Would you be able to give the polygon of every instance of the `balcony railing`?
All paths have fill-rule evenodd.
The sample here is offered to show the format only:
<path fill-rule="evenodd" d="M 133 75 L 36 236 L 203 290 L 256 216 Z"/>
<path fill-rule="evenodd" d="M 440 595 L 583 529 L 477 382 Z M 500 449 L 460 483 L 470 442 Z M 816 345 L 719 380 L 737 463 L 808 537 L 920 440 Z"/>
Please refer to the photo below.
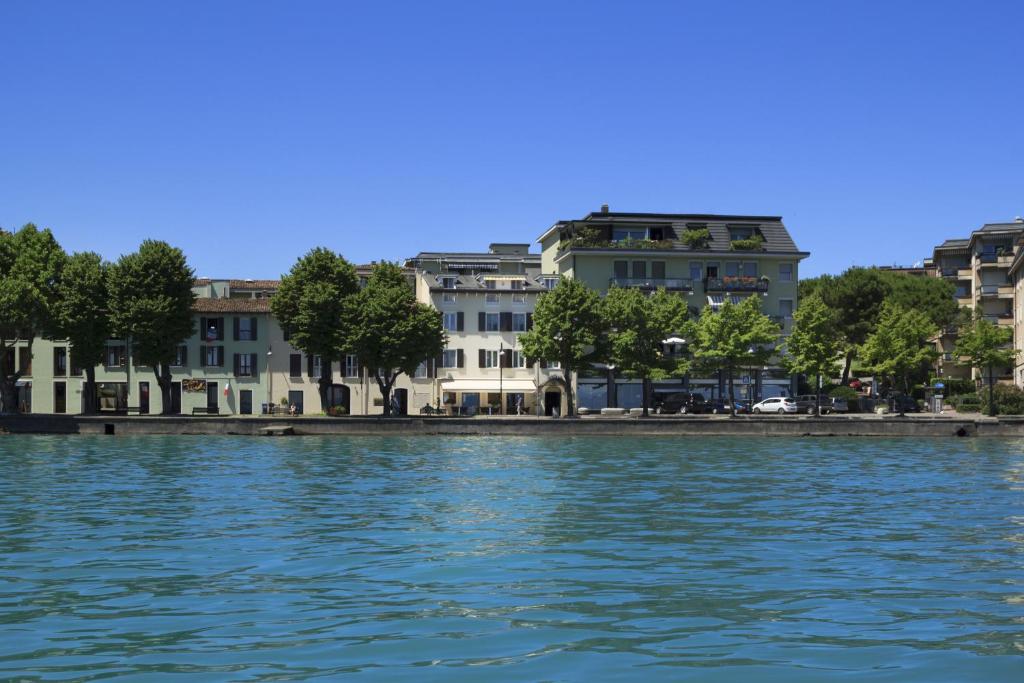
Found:
<path fill-rule="evenodd" d="M 997 295 L 999 291 L 999 285 L 981 285 L 977 287 L 977 293 L 982 296 L 986 296 Z"/>
<path fill-rule="evenodd" d="M 614 277 L 610 279 L 610 285 L 627 288 L 636 288 L 653 290 L 663 288 L 670 290 L 685 291 L 691 291 L 693 286 L 692 280 L 679 278 L 624 278 Z"/>
<path fill-rule="evenodd" d="M 944 277 L 957 277 L 959 270 L 958 268 L 955 267 L 951 268 L 941 268 L 941 275 Z"/>
<path fill-rule="evenodd" d="M 706 278 L 704 282 L 705 291 L 743 291 L 764 292 L 768 291 L 769 281 L 754 277 L 734 276 L 726 276 L 719 278 Z"/>

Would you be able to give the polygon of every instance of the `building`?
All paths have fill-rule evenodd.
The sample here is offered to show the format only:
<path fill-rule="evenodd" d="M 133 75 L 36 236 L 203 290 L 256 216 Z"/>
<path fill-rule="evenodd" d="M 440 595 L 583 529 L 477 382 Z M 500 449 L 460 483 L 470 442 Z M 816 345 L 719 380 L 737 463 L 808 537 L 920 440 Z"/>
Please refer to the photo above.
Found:
<path fill-rule="evenodd" d="M 562 373 L 556 363 L 540 362 L 530 364 L 518 348 L 517 335 L 532 328 L 533 311 L 538 295 L 558 284 L 557 276 L 542 277 L 541 272 L 541 255 L 529 253 L 529 244 L 495 243 L 484 253 L 424 252 L 407 261 L 406 266 L 415 270 L 417 300 L 441 310 L 448 339 L 446 350 L 426 372 L 433 381 L 437 404 L 448 414 L 564 414 L 565 406 Z"/>
<path fill-rule="evenodd" d="M 1024 219 L 1018 218 L 1014 222 L 985 224 L 965 239 L 950 239 L 935 247 L 933 252 L 934 274 L 954 282 L 956 287 L 954 295 L 961 306 L 981 313 L 985 318 L 998 325 L 1015 329 L 1015 343 L 1020 344 L 1015 314 L 1016 280 L 1020 266 L 1014 254 L 1020 255 L 1019 243 L 1024 235 Z M 960 364 L 954 354 L 957 332 L 955 325 L 942 330 L 937 343 L 941 354 L 938 363 L 939 375 L 951 378 L 969 378 L 973 376 L 970 368 Z M 1014 368 L 995 368 L 994 375 L 999 382 L 1011 382 L 1014 378 Z"/>
<path fill-rule="evenodd" d="M 784 334 L 789 332 L 797 302 L 799 263 L 810 254 L 798 250 L 779 216 L 631 213 L 611 212 L 606 205 L 580 219 L 557 221 L 537 239 L 541 246 L 541 277 L 574 277 L 603 294 L 612 286 L 652 290 L 663 287 L 685 297 L 694 315 L 707 306 L 717 309 L 726 300 L 737 302 L 746 296 L 762 296 L 762 310 L 779 322 Z M 595 408 L 614 402 L 623 407 L 640 406 L 640 382 L 618 379 L 610 397 L 606 373 L 598 371 L 578 379 L 580 405 Z M 739 379 L 739 397 L 750 400 L 793 392 L 793 379 L 778 366 L 751 369 Z M 688 386 L 710 398 L 724 395 L 724 377 L 696 377 L 655 384 L 655 391 Z"/>

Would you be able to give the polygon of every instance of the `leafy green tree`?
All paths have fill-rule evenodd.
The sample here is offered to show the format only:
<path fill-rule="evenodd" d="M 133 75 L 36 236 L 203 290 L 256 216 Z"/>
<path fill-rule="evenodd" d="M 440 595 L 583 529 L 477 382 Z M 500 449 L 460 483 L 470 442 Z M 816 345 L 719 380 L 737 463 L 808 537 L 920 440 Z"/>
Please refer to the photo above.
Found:
<path fill-rule="evenodd" d="M 14 350 L 20 341 L 28 342 L 24 352 L 31 354 L 34 337 L 45 335 L 53 335 L 55 331 L 54 311 L 58 298 L 58 285 L 67 256 L 48 229 L 39 230 L 34 224 L 27 224 L 16 232 L 10 233 L 0 230 L 0 400 L 3 412 L 15 412 L 17 408 L 17 382 L 23 374 L 13 361 Z"/>
<path fill-rule="evenodd" d="M 764 364 L 772 356 L 774 344 L 779 340 L 780 327 L 760 311 L 760 298 L 751 295 L 736 305 L 726 300 L 716 312 L 709 306 L 704 308 L 696 324 L 694 358 L 706 368 L 720 369 L 726 373 L 729 394 L 730 414 L 735 415 L 734 375 L 737 369 Z"/>
<path fill-rule="evenodd" d="M 603 327 L 607 330 L 606 360 L 628 376 L 641 378 L 643 386 L 643 415 L 648 416 L 651 379 L 686 374 L 689 363 L 681 357 L 668 356 L 663 353 L 663 340 L 673 334 L 686 334 L 689 327 L 686 301 L 677 294 L 669 293 L 663 288 L 648 296 L 638 289 L 612 287 L 602 302 Z"/>
<path fill-rule="evenodd" d="M 342 327 L 345 331 L 344 346 L 348 352 L 356 354 L 362 364 L 369 368 L 378 384 L 383 400 L 384 416 L 391 415 L 391 391 L 398 376 L 403 373 L 412 377 L 420 364 L 441 354 L 446 342 L 441 313 L 430 306 L 417 302 L 401 268 L 397 264 L 382 262 L 375 267 L 365 287 L 356 294 L 346 299 Z"/>
<path fill-rule="evenodd" d="M 586 362 L 602 356 L 599 347 L 603 333 L 600 296 L 580 281 L 570 278 L 562 278 L 554 289 L 541 295 L 535 307 L 533 329 L 519 336 L 520 349 L 530 361 L 555 360 L 560 361 L 564 374 L 568 417 L 576 414 L 572 385 L 572 373 L 576 371 Z"/>
<path fill-rule="evenodd" d="M 313 249 L 298 260 L 287 275 L 282 276 L 279 287 L 271 299 L 271 309 L 283 328 L 290 333 L 289 343 L 309 356 L 319 356 L 321 360 L 321 372 L 318 387 L 322 410 L 327 411 L 329 389 L 332 383 L 332 361 L 340 359 L 345 350 L 344 330 L 341 323 L 345 310 L 345 300 L 358 291 L 358 279 L 354 267 L 340 255 L 322 247 Z"/>
<path fill-rule="evenodd" d="M 111 334 L 108 313 L 108 266 L 97 253 L 90 252 L 78 252 L 68 258 L 58 288 L 58 299 L 55 311 L 56 324 L 59 336 L 68 339 L 72 358 L 76 365 L 84 369 L 86 379 L 84 387 L 83 409 L 86 414 L 96 412 L 96 396 L 95 367 L 103 362 L 105 346 Z"/>
<path fill-rule="evenodd" d="M 967 360 L 971 368 L 979 370 L 979 375 L 988 370 L 989 390 L 988 406 L 991 415 L 995 414 L 996 402 L 993 398 L 994 386 L 992 371 L 993 367 L 1014 367 L 1018 351 L 1012 347 L 1013 335 L 1012 329 L 1003 327 L 984 319 L 979 310 L 974 318 L 960 328 L 953 354 Z"/>
<path fill-rule="evenodd" d="M 819 378 L 823 376 L 830 377 L 843 350 L 843 341 L 838 331 L 834 314 L 825 304 L 819 295 L 815 294 L 803 299 L 795 313 L 793 330 L 785 343 L 787 354 L 783 361 L 789 372 Z M 820 417 L 821 389 L 821 382 L 816 382 L 817 403 L 815 409 L 815 414 Z"/>
<path fill-rule="evenodd" d="M 951 281 L 943 278 L 915 276 L 904 273 L 897 273 L 889 271 L 878 271 L 888 290 L 887 299 L 903 308 L 916 310 L 924 313 L 937 328 L 955 324 L 959 313 L 959 306 L 955 297 L 956 288 Z"/>
<path fill-rule="evenodd" d="M 876 374 L 890 379 L 893 386 L 901 384 L 905 393 L 910 395 L 910 378 L 913 373 L 920 371 L 936 359 L 937 353 L 931 340 L 937 332 L 937 327 L 925 313 L 914 309 L 906 309 L 892 302 L 886 302 L 882 308 L 876 330 L 868 336 L 860 351 L 861 360 Z M 902 415 L 902 401 L 899 408 Z"/>
<path fill-rule="evenodd" d="M 195 331 L 192 308 L 196 297 L 192 289 L 194 273 L 180 249 L 158 240 L 145 240 L 137 252 L 121 256 L 108 270 L 109 315 L 112 334 L 129 338 L 133 353 L 137 355 L 140 365 L 151 367 L 161 392 L 162 414 L 171 414 L 171 367 L 176 357 L 177 347 L 188 339 Z"/>

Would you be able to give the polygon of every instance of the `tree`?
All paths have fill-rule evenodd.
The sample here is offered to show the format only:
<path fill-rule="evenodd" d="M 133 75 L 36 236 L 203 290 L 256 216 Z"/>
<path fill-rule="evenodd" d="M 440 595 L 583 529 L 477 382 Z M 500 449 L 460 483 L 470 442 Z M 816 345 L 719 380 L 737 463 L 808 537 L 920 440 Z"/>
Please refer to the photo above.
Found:
<path fill-rule="evenodd" d="M 936 359 L 937 353 L 930 341 L 936 334 L 937 327 L 926 314 L 914 309 L 906 309 L 892 302 L 886 302 L 882 308 L 876 330 L 868 336 L 860 351 L 861 360 L 877 375 L 889 378 L 894 386 L 901 382 L 906 394 L 910 395 L 910 376 L 915 372 L 920 371 Z M 900 401 L 900 414 L 903 415 L 903 405 Z"/>
<path fill-rule="evenodd" d="M 28 342 L 22 351 L 31 357 L 33 341 L 37 336 L 54 334 L 54 310 L 58 297 L 58 283 L 67 257 L 49 229 L 39 230 L 34 224 L 27 224 L 15 233 L 0 231 L 0 401 L 3 412 L 15 412 L 17 408 L 17 383 L 24 372 L 14 363 L 14 350 L 20 341 Z"/>
<path fill-rule="evenodd" d="M 175 360 L 178 346 L 189 338 L 195 331 L 192 308 L 196 297 L 192 289 L 194 274 L 181 250 L 162 241 L 145 240 L 137 252 L 121 256 L 108 270 L 109 312 L 111 333 L 129 338 L 132 353 L 137 355 L 139 365 L 151 367 L 161 392 L 162 414 L 171 414 L 171 366 Z"/>
<path fill-rule="evenodd" d="M 287 275 L 282 276 L 279 287 L 271 299 L 271 309 L 283 328 L 290 334 L 289 343 L 309 356 L 319 356 L 321 360 L 321 373 L 318 386 L 322 410 L 328 409 L 328 392 L 332 382 L 332 361 L 340 359 L 345 350 L 344 330 L 341 323 L 345 310 L 345 300 L 358 291 L 358 279 L 354 267 L 340 255 L 322 247 L 313 249 L 298 260 Z"/>
<path fill-rule="evenodd" d="M 567 416 L 573 416 L 575 412 L 572 384 L 572 373 L 590 359 L 602 356 L 597 348 L 602 331 L 601 301 L 597 293 L 578 280 L 563 277 L 554 289 L 539 296 L 535 308 L 533 329 L 519 336 L 519 343 L 524 355 L 532 361 L 555 360 L 560 362 L 564 373 L 567 404 Z"/>
<path fill-rule="evenodd" d="M 86 376 L 83 399 L 83 409 L 86 414 L 96 411 L 96 394 L 95 367 L 103 362 L 105 346 L 111 334 L 108 313 L 108 266 L 97 253 L 89 252 L 80 252 L 74 254 L 68 259 L 58 286 L 58 299 L 55 311 L 56 325 L 59 335 L 68 340 L 73 361 L 79 367 L 83 368 Z"/>
<path fill-rule="evenodd" d="M 358 293 L 346 299 L 343 316 L 344 346 L 347 351 L 356 355 L 362 364 L 369 368 L 376 380 L 382 396 L 385 417 L 391 415 L 391 391 L 398 376 L 403 373 L 412 377 L 420 364 L 441 354 L 446 342 L 441 313 L 430 306 L 417 302 L 401 268 L 396 264 L 383 262 L 375 266 L 366 286 Z"/>
<path fill-rule="evenodd" d="M 982 373 L 987 369 L 989 374 L 989 398 L 988 403 L 990 415 L 995 415 L 996 403 L 994 399 L 994 384 L 992 374 L 992 367 L 1014 366 L 1019 352 L 1012 347 L 1013 333 L 1011 328 L 1002 327 L 985 319 L 979 310 L 973 319 L 959 329 L 954 354 L 962 359 L 967 359 L 970 366 Z"/>
<path fill-rule="evenodd" d="M 802 300 L 800 306 L 795 313 L 793 330 L 786 341 L 787 355 L 783 362 L 790 372 L 819 378 L 823 375 L 830 376 L 834 370 L 837 359 L 843 348 L 843 341 L 838 331 L 834 313 L 829 309 L 818 295 L 814 294 Z M 816 382 L 817 401 L 815 411 L 815 416 L 820 416 L 821 390 L 821 381 Z"/>
<path fill-rule="evenodd" d="M 709 306 L 704 308 L 696 324 L 694 356 L 702 365 L 726 371 L 729 393 L 730 415 L 735 415 L 734 375 L 738 368 L 764 364 L 772 356 L 773 346 L 778 340 L 781 330 L 769 317 L 761 313 L 759 297 L 749 296 L 736 305 L 726 300 L 716 312 Z"/>
<path fill-rule="evenodd" d="M 665 355 L 662 351 L 663 341 L 673 334 L 686 333 L 688 312 L 685 300 L 678 295 L 669 293 L 663 288 L 648 296 L 638 289 L 613 287 L 602 301 L 603 326 L 607 331 L 606 360 L 627 375 L 641 379 L 643 388 L 643 415 L 647 417 L 650 403 L 649 389 L 650 379 L 686 373 L 689 363 L 679 357 Z"/>

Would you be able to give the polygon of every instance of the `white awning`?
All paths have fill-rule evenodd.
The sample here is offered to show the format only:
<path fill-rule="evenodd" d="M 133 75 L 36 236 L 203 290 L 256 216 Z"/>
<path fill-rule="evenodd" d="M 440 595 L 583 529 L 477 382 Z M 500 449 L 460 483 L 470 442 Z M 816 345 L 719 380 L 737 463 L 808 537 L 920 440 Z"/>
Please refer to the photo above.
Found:
<path fill-rule="evenodd" d="M 443 391 L 474 392 L 496 392 L 500 390 L 506 392 L 532 392 L 536 390 L 535 381 L 527 379 L 504 379 L 499 385 L 499 378 L 487 379 L 460 379 L 443 381 L 441 387 Z"/>

